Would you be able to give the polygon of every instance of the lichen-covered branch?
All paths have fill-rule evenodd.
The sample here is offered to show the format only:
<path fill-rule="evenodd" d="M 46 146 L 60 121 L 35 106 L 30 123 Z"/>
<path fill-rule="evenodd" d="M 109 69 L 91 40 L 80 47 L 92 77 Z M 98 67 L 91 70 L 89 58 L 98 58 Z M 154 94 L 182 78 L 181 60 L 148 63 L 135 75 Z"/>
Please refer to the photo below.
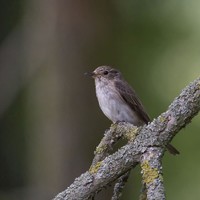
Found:
<path fill-rule="evenodd" d="M 132 124 L 128 124 L 126 123 L 124 124 L 128 127 L 127 128 L 132 130 L 131 133 L 130 132 L 126 132 L 124 136 L 123 134 L 124 134 L 118 127 L 117 129 L 117 124 L 112 124 L 109 130 L 106 130 L 104 136 L 99 144 L 96 149 L 94 153 L 95 155 L 90 168 L 90 172 L 95 170 L 100 162 L 101 161 L 107 156 L 111 154 L 112 151 L 115 144 L 122 138 L 126 139 L 129 141 L 133 141 L 135 138 L 138 132 L 138 127 L 135 127 L 135 131 L 132 131 L 134 130 L 134 126 Z M 120 177 L 118 179 L 115 184 L 113 192 L 112 200 L 116 200 L 120 199 L 121 195 L 122 195 L 122 191 L 127 181 L 131 170 L 130 170 L 124 174 Z"/>
<path fill-rule="evenodd" d="M 123 138 L 128 140 L 129 141 L 133 141 L 135 138 L 138 132 L 139 128 L 130 124 L 121 122 L 120 124 L 123 125 L 123 124 L 126 126 L 126 130 L 128 131 L 123 131 L 125 127 L 121 126 L 118 126 L 118 124 L 112 124 L 109 130 L 106 130 L 104 136 L 99 144 L 96 149 L 94 153 L 94 158 L 92 162 L 92 166 L 101 161 L 111 153 L 113 149 L 113 147 L 117 142 L 117 141 L 123 137 Z M 122 131 L 120 128 L 120 127 L 123 129 Z M 132 131 L 129 132 L 129 129 L 130 130 Z"/>
<path fill-rule="evenodd" d="M 148 149 L 141 157 L 140 165 L 142 170 L 142 178 L 143 184 L 145 187 L 145 195 L 148 200 L 165 200 L 165 192 L 163 182 L 162 167 L 161 162 L 164 150 L 160 147 L 152 147 Z"/>
<path fill-rule="evenodd" d="M 119 131 L 123 135 L 135 136 L 135 139 L 131 142 L 121 148 L 113 154 L 108 156 L 103 160 L 95 163 L 90 170 L 86 172 L 76 179 L 67 189 L 56 196 L 53 200 L 83 200 L 88 199 L 103 188 L 117 179 L 122 175 L 138 164 L 138 162 L 141 163 L 142 169 L 150 169 L 145 171 L 145 176 L 143 175 L 143 180 L 149 184 L 149 192 L 147 189 L 147 199 L 152 199 L 151 194 L 158 191 L 153 189 L 151 182 L 157 184 L 157 179 L 161 177 L 162 173 L 160 166 L 161 158 L 159 158 L 154 162 L 158 163 L 155 170 L 149 159 L 144 160 L 149 156 L 143 157 L 153 148 L 154 151 L 160 151 L 154 154 L 157 155 L 162 154 L 167 144 L 172 140 L 176 133 L 180 131 L 181 128 L 185 127 L 200 110 L 200 77 L 183 90 L 179 96 L 173 101 L 166 112 L 161 114 L 158 118 L 146 126 L 142 127 L 135 135 L 135 127 L 128 124 L 121 123 L 116 126 L 115 131 Z M 158 174 L 158 176 L 154 176 L 149 183 L 149 177 L 145 177 L 149 174 Z M 158 185 L 159 191 L 162 190 L 164 196 L 164 188 L 161 181 L 161 185 Z M 157 195 L 161 195 L 160 191 Z M 161 199 L 165 199 L 163 195 Z"/>
<path fill-rule="evenodd" d="M 124 174 L 120 177 L 118 178 L 117 182 L 116 182 L 114 187 L 112 199 L 110 200 L 119 200 L 122 195 L 122 191 L 129 177 L 131 170 L 130 170 Z"/>
<path fill-rule="evenodd" d="M 122 132 L 117 125 L 118 124 L 112 124 L 109 130 L 105 131 L 104 137 L 102 139 L 100 143 L 97 147 L 95 153 L 94 151 L 95 155 L 92 164 L 89 171 L 91 172 L 92 171 L 96 170 L 96 167 L 97 169 L 100 162 L 101 164 L 100 160 L 101 162 L 106 156 L 110 155 L 112 151 L 114 146 L 118 141 L 119 139 L 124 138 L 128 140 L 130 142 L 134 140 L 138 132 L 138 127 L 135 127 L 135 132 L 134 130 L 134 126 L 131 124 L 129 124 L 125 123 L 126 127 L 132 130 L 131 132 L 125 132 L 125 136 L 124 134 L 123 130 Z M 131 171 L 128 171 L 120 177 L 118 179 L 115 184 L 113 192 L 112 200 L 116 200 L 120 199 L 122 192 L 122 191 L 129 176 L 130 172 Z"/>

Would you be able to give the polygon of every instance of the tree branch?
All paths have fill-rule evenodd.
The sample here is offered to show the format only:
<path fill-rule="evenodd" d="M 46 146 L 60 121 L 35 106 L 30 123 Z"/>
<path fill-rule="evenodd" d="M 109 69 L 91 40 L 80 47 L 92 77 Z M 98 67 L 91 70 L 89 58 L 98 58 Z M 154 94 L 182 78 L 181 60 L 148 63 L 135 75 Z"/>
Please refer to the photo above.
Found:
<path fill-rule="evenodd" d="M 162 175 L 161 160 L 165 147 L 181 129 L 187 125 L 191 120 L 200 110 L 200 77 L 183 90 L 180 95 L 176 98 L 165 113 L 163 113 L 156 119 L 148 125 L 136 130 L 133 125 L 123 123 L 119 123 L 114 131 L 120 132 L 123 135 L 135 136 L 135 139 L 124 146 L 112 155 L 108 156 L 103 160 L 98 162 L 94 162 L 90 170 L 86 172 L 76 179 L 67 189 L 56 196 L 53 200 L 83 200 L 88 199 L 103 188 L 117 179 L 139 163 L 140 163 L 143 171 L 143 182 L 145 182 L 147 189 L 147 199 L 165 199 L 164 192 L 164 188 L 161 179 Z M 154 176 L 148 181 L 149 176 L 152 175 L 152 169 L 156 170 L 158 176 Z M 153 159 L 155 163 L 151 163 L 151 156 L 154 157 L 154 154 L 159 157 Z M 158 196 L 161 198 L 153 198 Z"/>
<path fill-rule="evenodd" d="M 145 191 L 143 192 L 147 193 L 143 196 L 146 196 L 148 200 L 165 200 L 165 192 L 163 183 L 162 168 L 161 161 L 163 156 L 164 150 L 163 148 L 159 147 L 150 147 L 152 148 L 148 148 L 146 152 L 141 156 L 141 160 L 140 163 L 142 171 L 142 178 L 143 184 L 145 187 Z"/>
<path fill-rule="evenodd" d="M 122 195 L 122 191 L 125 185 L 125 184 L 127 181 L 131 171 L 130 169 L 129 171 L 125 173 L 125 174 L 118 178 L 117 182 L 116 182 L 114 187 L 112 199 L 110 200 L 119 200 Z"/>

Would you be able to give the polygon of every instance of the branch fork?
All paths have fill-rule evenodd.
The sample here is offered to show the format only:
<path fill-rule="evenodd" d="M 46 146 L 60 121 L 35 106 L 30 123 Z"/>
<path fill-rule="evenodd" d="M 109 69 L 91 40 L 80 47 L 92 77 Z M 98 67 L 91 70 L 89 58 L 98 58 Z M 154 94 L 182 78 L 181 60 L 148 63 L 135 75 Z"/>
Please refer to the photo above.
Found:
<path fill-rule="evenodd" d="M 172 102 L 167 111 L 163 113 L 157 118 L 147 125 L 140 128 L 137 128 L 130 124 L 126 123 L 113 124 L 110 129 L 106 131 L 104 136 L 97 148 L 95 154 L 92 164 L 89 170 L 84 173 L 79 177 L 75 179 L 73 183 L 65 190 L 57 195 L 53 200 L 84 200 L 92 198 L 97 193 L 112 183 L 116 182 L 113 195 L 112 200 L 116 200 L 120 198 L 121 192 L 128 177 L 130 170 L 134 168 L 139 163 L 141 167 L 143 187 L 141 191 L 140 200 L 144 199 L 151 200 L 166 200 L 163 182 L 162 165 L 162 160 L 165 150 L 166 145 L 168 145 L 176 134 L 189 123 L 195 115 L 197 115 L 200 109 L 200 77 L 186 87 L 176 99 Z M 122 136 L 129 139 L 127 144 L 111 154 L 114 145 Z"/>

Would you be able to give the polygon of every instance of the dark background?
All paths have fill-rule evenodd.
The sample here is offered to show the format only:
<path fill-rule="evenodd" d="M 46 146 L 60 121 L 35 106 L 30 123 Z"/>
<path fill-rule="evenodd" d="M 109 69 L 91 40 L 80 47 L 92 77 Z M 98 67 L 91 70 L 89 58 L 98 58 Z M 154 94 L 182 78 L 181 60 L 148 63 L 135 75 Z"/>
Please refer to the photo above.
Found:
<path fill-rule="evenodd" d="M 89 168 L 93 157 L 93 152 L 103 135 L 105 129 L 109 127 L 111 123 L 100 111 L 95 95 L 93 80 L 83 76 L 84 72 L 93 70 L 100 65 L 108 64 L 120 69 L 128 81 L 136 90 L 152 119 L 164 112 L 172 101 L 187 84 L 199 76 L 200 72 L 200 2 L 193 0 L 170 0 L 166 1 L 154 0 L 126 0 L 104 0 L 100 1 L 84 0 L 0 0 L 0 107 L 0 200 L 36 200 L 52 199 L 56 194 L 64 189 L 72 183 L 74 179 Z M 200 159 L 199 155 L 200 147 L 200 122 L 199 116 L 193 120 L 191 124 L 181 131 L 173 141 L 174 146 L 182 153 L 178 156 L 171 156 L 167 151 L 163 162 L 164 176 L 167 198 L 171 200 L 177 200 L 198 199 L 200 195 Z M 141 178 L 139 166 L 132 173 L 123 195 L 124 200 L 138 199 Z M 98 199 L 110 200 L 110 190 L 108 189 L 99 195 Z"/>

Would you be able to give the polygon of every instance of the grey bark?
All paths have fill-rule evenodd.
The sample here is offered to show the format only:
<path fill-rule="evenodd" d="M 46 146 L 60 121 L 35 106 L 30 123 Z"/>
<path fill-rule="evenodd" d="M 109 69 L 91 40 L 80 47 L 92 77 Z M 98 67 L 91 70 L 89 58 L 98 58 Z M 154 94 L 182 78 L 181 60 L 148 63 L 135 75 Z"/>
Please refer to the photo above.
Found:
<path fill-rule="evenodd" d="M 166 146 L 181 129 L 191 122 L 191 119 L 200 111 L 200 77 L 193 82 L 194 83 L 189 84 L 173 102 L 169 107 L 167 111 L 163 113 L 149 124 L 138 130 L 135 139 L 134 139 L 126 145 L 119 149 L 118 151 L 92 166 L 89 170 L 76 179 L 67 189 L 57 195 L 53 200 L 81 200 L 88 199 L 121 176 L 139 163 L 141 164 L 143 175 L 143 181 L 146 187 L 147 199 L 151 200 L 154 199 L 165 199 L 165 194 L 162 177 L 162 169 L 161 162 L 164 152 Z M 119 123 L 113 131 L 122 133 L 121 135 L 136 135 L 135 127 L 129 124 Z"/>

